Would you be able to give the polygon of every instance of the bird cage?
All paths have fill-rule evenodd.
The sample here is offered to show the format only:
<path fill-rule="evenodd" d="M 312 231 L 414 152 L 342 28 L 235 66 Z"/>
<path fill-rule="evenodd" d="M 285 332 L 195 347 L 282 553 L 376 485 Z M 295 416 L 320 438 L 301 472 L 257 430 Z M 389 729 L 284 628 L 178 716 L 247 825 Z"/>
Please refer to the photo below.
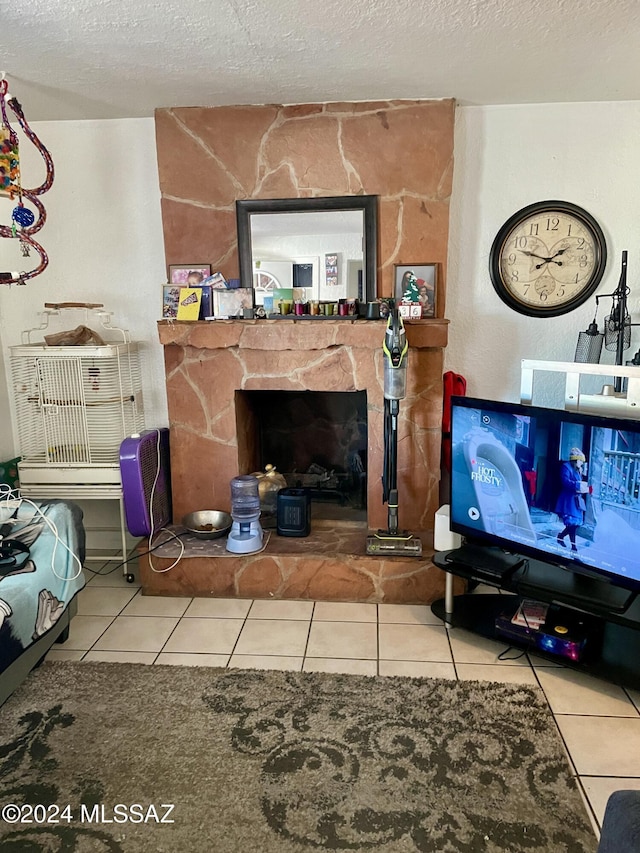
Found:
<path fill-rule="evenodd" d="M 118 465 L 120 444 L 125 437 L 144 428 L 141 379 L 138 346 L 130 341 L 127 331 L 110 327 L 110 313 L 99 312 L 102 328 L 117 334 L 121 340 L 95 345 L 71 346 L 54 346 L 30 341 L 35 329 L 23 333 L 23 345 L 10 347 L 10 364 L 16 429 L 22 466 L 75 468 Z M 45 323 L 40 329 L 47 328 L 50 315 L 59 311 L 45 312 Z"/>

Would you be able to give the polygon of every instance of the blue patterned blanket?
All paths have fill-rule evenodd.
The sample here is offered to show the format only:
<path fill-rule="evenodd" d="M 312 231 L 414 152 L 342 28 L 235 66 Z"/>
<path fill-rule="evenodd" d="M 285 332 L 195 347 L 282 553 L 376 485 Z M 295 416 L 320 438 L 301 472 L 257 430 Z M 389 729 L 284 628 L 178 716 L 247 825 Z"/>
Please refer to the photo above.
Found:
<path fill-rule="evenodd" d="M 53 627 L 75 595 L 86 584 L 82 568 L 85 554 L 85 538 L 81 509 L 73 503 L 57 500 L 33 502 L 19 499 L 0 502 L 0 535 L 5 540 L 16 540 L 27 547 L 29 551 L 21 552 L 13 559 L 0 560 L 0 674 L 28 647 L 44 635 Z"/>

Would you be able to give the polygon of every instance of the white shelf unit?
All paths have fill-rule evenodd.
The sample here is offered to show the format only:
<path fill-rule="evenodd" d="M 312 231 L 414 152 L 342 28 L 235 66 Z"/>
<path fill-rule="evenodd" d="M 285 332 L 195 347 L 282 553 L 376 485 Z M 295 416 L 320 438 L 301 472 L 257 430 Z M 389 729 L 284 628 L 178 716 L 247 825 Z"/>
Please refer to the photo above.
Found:
<path fill-rule="evenodd" d="M 138 345 L 127 340 L 126 332 L 117 329 L 124 341 L 96 346 L 52 346 L 30 342 L 9 348 L 13 409 L 20 461 L 18 465 L 21 494 L 31 498 L 57 498 L 73 500 L 119 500 L 121 554 L 91 554 L 86 560 L 127 559 L 126 529 L 119 459 L 119 449 L 123 439 L 144 429 L 144 418 Z"/>
<path fill-rule="evenodd" d="M 564 375 L 564 408 L 568 411 L 578 411 L 593 414 L 636 419 L 640 418 L 640 368 L 636 366 L 625 366 L 523 359 L 521 363 L 521 378 L 520 399 L 523 404 L 531 405 L 534 397 L 534 380 L 536 373 L 555 373 Z M 615 386 L 606 381 L 603 385 L 600 393 L 584 393 L 582 379 L 587 378 L 600 377 L 602 381 L 613 378 L 622 380 L 626 385 L 625 391 L 615 391 Z"/>

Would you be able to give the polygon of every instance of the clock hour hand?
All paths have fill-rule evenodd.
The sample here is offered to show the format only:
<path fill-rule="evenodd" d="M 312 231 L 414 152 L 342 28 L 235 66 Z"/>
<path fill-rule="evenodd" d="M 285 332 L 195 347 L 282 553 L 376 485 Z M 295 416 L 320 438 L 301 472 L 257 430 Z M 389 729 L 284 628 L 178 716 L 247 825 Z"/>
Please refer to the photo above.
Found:
<path fill-rule="evenodd" d="M 542 262 L 535 265 L 535 270 L 540 270 L 543 266 L 554 260 L 550 257 L 544 257 L 532 252 L 524 250 L 519 250 L 524 254 L 529 257 L 537 258 Z"/>

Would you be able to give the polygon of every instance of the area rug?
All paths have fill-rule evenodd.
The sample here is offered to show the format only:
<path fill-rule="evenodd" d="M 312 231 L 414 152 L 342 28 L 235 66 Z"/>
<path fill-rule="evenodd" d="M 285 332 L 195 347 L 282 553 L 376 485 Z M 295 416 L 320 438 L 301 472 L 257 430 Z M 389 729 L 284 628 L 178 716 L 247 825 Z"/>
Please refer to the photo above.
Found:
<path fill-rule="evenodd" d="M 0 844 L 3 852 L 131 853 L 193 851 L 283 853 L 329 850 L 440 853 L 544 853 L 594 853 L 597 843 L 542 693 L 534 688 L 478 682 L 103 663 L 45 662 L 0 709 Z"/>

